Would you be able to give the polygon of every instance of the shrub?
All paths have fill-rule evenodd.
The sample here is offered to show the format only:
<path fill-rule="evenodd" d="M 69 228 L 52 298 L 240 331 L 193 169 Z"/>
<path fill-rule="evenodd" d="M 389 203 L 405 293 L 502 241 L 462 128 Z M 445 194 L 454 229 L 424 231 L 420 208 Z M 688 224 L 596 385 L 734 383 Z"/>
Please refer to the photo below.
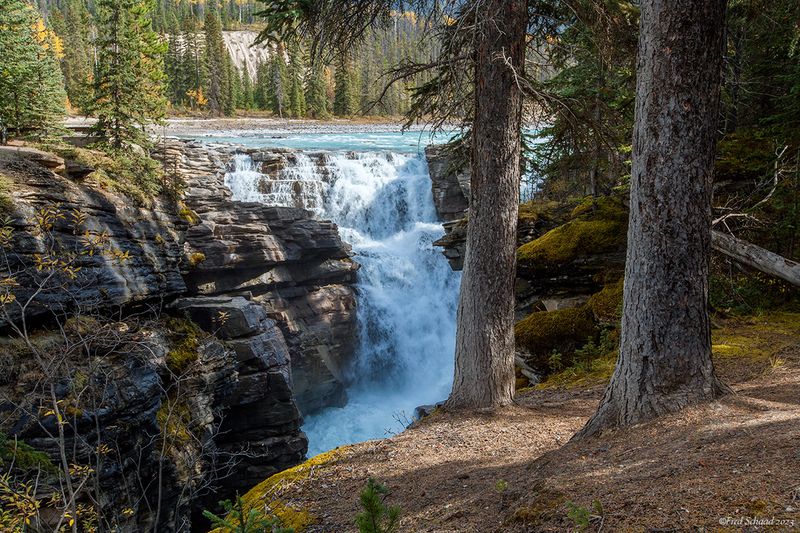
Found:
<path fill-rule="evenodd" d="M 389 493 L 388 489 L 371 478 L 370 478 L 366 487 L 361 493 L 360 498 L 361 507 L 365 510 L 356 516 L 356 522 L 360 533 L 392 533 L 399 530 L 399 523 L 400 511 L 399 507 L 394 506 L 390 507 L 386 507 L 385 500 Z"/>
<path fill-rule="evenodd" d="M 216 515 L 208 510 L 203 510 L 203 516 L 209 520 L 214 528 L 218 528 L 231 533 L 294 533 L 294 530 L 281 527 L 280 520 L 275 517 L 265 517 L 258 509 L 252 508 L 246 511 L 243 500 L 238 494 L 234 503 L 229 500 L 219 502 L 225 513 L 225 518 Z"/>

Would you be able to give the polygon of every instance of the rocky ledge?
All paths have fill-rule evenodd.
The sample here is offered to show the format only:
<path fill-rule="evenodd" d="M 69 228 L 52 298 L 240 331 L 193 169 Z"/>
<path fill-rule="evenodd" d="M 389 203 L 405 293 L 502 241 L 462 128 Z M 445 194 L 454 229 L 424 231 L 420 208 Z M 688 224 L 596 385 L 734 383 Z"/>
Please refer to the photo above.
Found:
<path fill-rule="evenodd" d="M 516 332 L 519 386 L 524 386 L 559 367 L 572 365 L 576 351 L 589 342 L 600 342 L 603 331 L 614 327 L 617 323 L 622 296 L 622 277 L 624 269 L 628 211 L 627 198 L 623 196 L 609 196 L 569 202 L 534 200 L 520 206 L 517 237 Z M 429 152 L 429 167 L 436 206 L 442 218 L 450 221 L 445 224 L 446 235 L 434 244 L 441 246 L 453 269 L 461 270 L 466 246 L 466 232 L 469 222 L 468 206 L 469 190 L 465 184 L 469 179 L 468 171 L 457 171 L 447 162 L 448 154 L 440 150 Z"/>
<path fill-rule="evenodd" d="M 231 201 L 231 191 L 224 185 L 224 174 L 236 154 L 245 149 L 222 146 L 215 148 L 194 143 L 173 142 L 163 149 L 166 167 L 175 169 L 186 182 L 185 205 L 196 222 L 186 233 L 186 254 L 189 259 L 185 276 L 191 292 L 204 295 L 245 295 L 261 305 L 283 331 L 291 356 L 295 397 L 302 411 L 307 414 L 324 407 L 346 403 L 344 371 L 353 355 L 356 335 L 354 282 L 358 264 L 351 259 L 350 247 L 340 239 L 336 224 L 315 219 L 311 212 L 299 208 L 266 206 L 262 204 Z M 275 172 L 286 165 L 291 151 L 248 151 L 265 173 Z"/>
<path fill-rule="evenodd" d="M 18 148 L 0 151 L 0 242 L 3 248 L 0 270 L 0 369 L 0 460 L 6 459 L 8 441 L 33 446 L 29 462 L 14 467 L 42 472 L 41 487 L 62 488 L 55 471 L 68 466 L 75 479 L 89 475 L 95 482 L 78 484 L 77 501 L 97 508 L 105 527 L 125 531 L 184 531 L 199 523 L 198 512 L 303 459 L 308 448 L 300 414 L 345 402 L 343 371 L 355 345 L 355 299 L 352 284 L 357 267 L 333 223 L 317 220 L 308 211 L 232 201 L 223 176 L 236 150 L 229 148 L 208 149 L 198 144 L 176 142 L 166 144 L 160 154 L 169 173 L 187 185 L 181 200 L 157 199 L 143 206 L 101 185 L 90 168 L 45 152 Z M 263 161 L 274 161 L 290 155 L 262 154 Z"/>

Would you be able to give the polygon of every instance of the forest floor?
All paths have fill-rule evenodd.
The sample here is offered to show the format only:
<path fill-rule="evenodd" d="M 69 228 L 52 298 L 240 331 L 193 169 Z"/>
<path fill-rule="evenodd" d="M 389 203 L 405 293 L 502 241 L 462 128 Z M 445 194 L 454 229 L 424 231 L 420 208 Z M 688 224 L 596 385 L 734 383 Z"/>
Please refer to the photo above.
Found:
<path fill-rule="evenodd" d="M 716 372 L 736 393 L 642 425 L 579 442 L 568 442 L 595 409 L 604 389 L 601 384 L 531 389 L 520 394 L 513 406 L 493 412 L 475 414 L 435 412 L 414 427 L 392 438 L 349 446 L 334 453 L 331 461 L 319 461 L 304 474 L 272 479 L 272 495 L 279 493 L 283 505 L 309 513 L 316 522 L 307 531 L 337 533 L 355 530 L 354 518 L 359 511 L 358 495 L 371 476 L 392 490 L 386 503 L 402 508 L 401 531 L 437 532 L 618 531 L 800 531 L 800 314 L 777 313 L 758 317 L 718 320 L 713 334 Z"/>

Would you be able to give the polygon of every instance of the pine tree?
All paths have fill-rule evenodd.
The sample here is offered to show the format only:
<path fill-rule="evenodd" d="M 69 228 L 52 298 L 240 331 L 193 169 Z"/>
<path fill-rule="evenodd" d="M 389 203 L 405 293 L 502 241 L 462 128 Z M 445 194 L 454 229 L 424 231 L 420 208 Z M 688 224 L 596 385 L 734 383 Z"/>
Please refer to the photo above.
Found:
<path fill-rule="evenodd" d="M 349 116 L 354 114 L 356 110 L 356 100 L 357 96 L 353 78 L 353 73 L 350 61 L 341 59 L 336 69 L 335 80 L 334 113 L 338 116 Z"/>
<path fill-rule="evenodd" d="M 329 105 L 327 91 L 327 81 L 326 68 L 320 63 L 315 63 L 311 70 L 310 77 L 308 83 L 306 101 L 307 99 L 308 113 L 311 117 L 318 119 L 326 119 L 330 117 Z"/>
<path fill-rule="evenodd" d="M 63 57 L 61 61 L 61 66 L 65 81 L 65 87 L 70 104 L 85 112 L 89 107 L 92 100 L 93 86 L 93 55 L 90 36 L 91 16 L 83 0 L 65 0 L 59 12 L 51 16 L 54 29 L 63 42 Z"/>
<path fill-rule="evenodd" d="M 205 52 L 205 61 L 208 78 L 206 96 L 208 100 L 208 108 L 212 114 L 221 115 L 231 108 L 227 99 L 230 93 L 230 85 L 228 77 L 230 72 L 227 66 L 228 57 L 223 38 L 221 21 L 217 9 L 209 8 L 206 13 L 204 26 L 206 47 Z"/>
<path fill-rule="evenodd" d="M 245 110 L 249 111 L 255 109 L 255 104 L 254 89 L 252 79 L 248 70 L 245 68 L 242 74 L 242 94 L 240 102 L 240 107 Z"/>
<path fill-rule="evenodd" d="M 207 99 L 205 95 L 208 76 L 205 58 L 205 40 L 201 38 L 195 18 L 187 15 L 183 22 L 183 35 L 186 40 L 186 53 L 183 59 L 182 71 L 185 78 L 186 95 L 190 106 L 193 109 L 207 105 Z"/>
<path fill-rule="evenodd" d="M 258 64 L 254 90 L 254 99 L 255 107 L 261 110 L 265 110 L 270 109 L 270 86 L 271 82 L 270 73 L 270 62 L 262 62 Z"/>
<path fill-rule="evenodd" d="M 98 121 L 93 131 L 117 149 L 131 143 L 143 145 L 150 144 L 145 128 L 150 124 L 160 122 L 166 111 L 164 64 L 165 45 L 153 30 L 150 15 L 154 5 L 153 0 L 98 0 L 97 41 L 98 64 L 95 79 L 95 91 L 92 109 Z"/>
<path fill-rule="evenodd" d="M 284 48 L 278 45 L 276 53 L 270 61 L 269 75 L 270 85 L 269 83 L 268 99 L 271 110 L 281 118 L 286 110 L 287 98 L 287 80 L 288 76 L 286 66 Z"/>
<path fill-rule="evenodd" d="M 305 68 L 302 51 L 299 45 L 295 44 L 290 48 L 289 63 L 289 105 L 291 117 L 300 118 L 305 117 L 306 111 L 305 91 L 303 85 L 303 81 Z"/>
<path fill-rule="evenodd" d="M 0 125 L 18 133 L 31 133 L 37 136 L 45 136 L 58 130 L 65 113 L 66 96 L 63 79 L 57 57 L 61 45 L 54 33 L 48 29 L 33 7 L 23 0 L 0 0 L 0 67 Z"/>
<path fill-rule="evenodd" d="M 238 73 L 228 52 L 225 49 L 223 62 L 225 71 L 224 100 L 223 101 L 223 112 L 225 116 L 233 116 L 236 110 L 237 104 L 239 100 L 241 91 L 241 80 Z"/>

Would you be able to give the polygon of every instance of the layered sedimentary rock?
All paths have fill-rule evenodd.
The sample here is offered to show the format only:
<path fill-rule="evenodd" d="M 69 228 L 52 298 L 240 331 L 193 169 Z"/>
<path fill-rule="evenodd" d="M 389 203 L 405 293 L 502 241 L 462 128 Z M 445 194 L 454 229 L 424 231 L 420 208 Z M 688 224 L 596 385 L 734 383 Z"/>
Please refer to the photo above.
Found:
<path fill-rule="evenodd" d="M 222 177 L 234 151 L 176 143 L 168 144 L 162 152 L 168 173 L 187 182 L 182 204 L 162 199 L 140 207 L 126 197 L 106 191 L 92 180 L 92 169 L 35 152 L 0 151 L 0 178 L 11 186 L 0 190 L 0 219 L 9 218 L 0 235 L 5 251 L 0 276 L 0 293 L 15 297 L 0 316 L 0 409 L 4 414 L 1 433 L 23 440 L 58 461 L 62 449 L 69 452 L 68 462 L 96 469 L 95 499 L 106 525 L 122 531 L 185 531 L 198 512 L 303 459 L 307 449 L 301 412 L 344 402 L 343 369 L 355 341 L 353 278 L 357 267 L 333 224 L 317 220 L 306 210 L 233 202 Z M 27 331 L 38 356 L 9 328 L 12 322 L 20 326 L 23 306 Z M 63 440 L 57 436 L 57 417 L 68 418 Z M 264 161 L 276 161 L 286 156 L 263 154 Z M 54 382 L 51 392 L 43 385 Z"/>
<path fill-rule="evenodd" d="M 188 225 L 176 215 L 174 208 L 157 199 L 148 207 L 134 206 L 129 199 L 103 192 L 95 187 L 81 186 L 40 164 L 56 157 L 42 158 L 34 152 L 0 151 L 0 173 L 13 183 L 13 212 L 9 213 L 8 227 L 13 234 L 13 254 L 5 255 L 4 271 L 18 272 L 17 281 L 21 286 L 16 292 L 17 302 L 26 302 L 37 291 L 37 298 L 26 310 L 27 319 L 32 320 L 56 310 L 67 313 L 75 306 L 86 306 L 107 311 L 146 301 L 168 300 L 187 291 L 179 266 L 184 256 L 180 240 Z M 74 254 L 75 277 L 66 281 L 66 291 L 52 280 L 44 283 L 42 274 L 35 268 L 37 259 L 43 255 L 50 259 L 57 252 L 63 260 L 64 254 Z M 19 319 L 21 306 L 8 306 L 9 317 L 0 316 L 0 327 L 6 326 L 6 318 Z M 98 250 L 102 247 L 112 247 L 123 259 L 116 262 Z M 48 246 L 49 241 L 57 243 L 58 249 Z M 62 159 L 60 167 L 67 168 Z"/>
<path fill-rule="evenodd" d="M 353 353 L 356 333 L 354 281 L 358 266 L 351 258 L 350 247 L 341 240 L 335 223 L 315 219 L 310 211 L 298 208 L 266 206 L 260 203 L 234 202 L 224 182 L 224 172 L 236 149 L 220 147 L 216 150 L 192 143 L 174 143 L 163 151 L 169 168 L 175 168 L 188 183 L 184 201 L 199 219 L 186 233 L 186 252 L 190 260 L 185 277 L 192 292 L 205 295 L 246 294 L 262 305 L 283 331 L 291 354 L 295 395 L 302 412 L 307 413 L 331 405 L 342 405 L 346 400 L 344 389 L 344 371 Z M 287 165 L 291 152 L 251 151 L 252 158 L 265 173 L 275 172 Z"/>

